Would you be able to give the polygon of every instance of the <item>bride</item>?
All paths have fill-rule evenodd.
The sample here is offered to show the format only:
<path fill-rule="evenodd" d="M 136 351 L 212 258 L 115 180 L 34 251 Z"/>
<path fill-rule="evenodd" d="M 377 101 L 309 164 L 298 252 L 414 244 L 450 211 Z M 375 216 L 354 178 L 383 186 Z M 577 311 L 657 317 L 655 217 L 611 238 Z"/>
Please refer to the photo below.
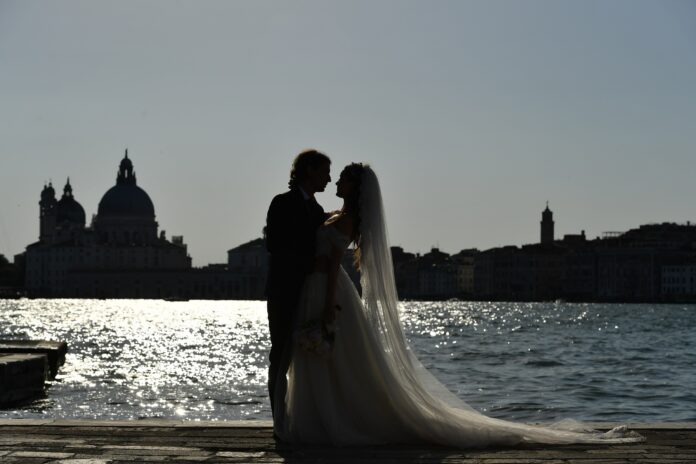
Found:
<path fill-rule="evenodd" d="M 642 437 L 621 427 L 602 433 L 584 430 L 575 423 L 574 427 L 552 428 L 516 423 L 487 417 L 472 408 L 451 393 L 427 371 L 414 355 L 405 338 L 399 319 L 398 302 L 378 180 L 374 172 L 367 164 L 352 163 L 343 170 L 337 183 L 337 196 L 344 200 L 343 208 L 317 229 L 315 268 L 305 281 L 295 323 L 295 344 L 290 365 L 284 411 L 276 411 L 274 419 L 275 432 L 284 442 L 341 446 L 408 443 L 426 443 L 462 448 L 515 445 L 523 442 L 555 444 L 580 443 L 621 443 L 643 441 Z M 356 243 L 356 261 L 361 271 L 362 299 L 340 264 L 342 256 L 350 243 Z M 276 404 L 284 404 L 276 398 Z"/>

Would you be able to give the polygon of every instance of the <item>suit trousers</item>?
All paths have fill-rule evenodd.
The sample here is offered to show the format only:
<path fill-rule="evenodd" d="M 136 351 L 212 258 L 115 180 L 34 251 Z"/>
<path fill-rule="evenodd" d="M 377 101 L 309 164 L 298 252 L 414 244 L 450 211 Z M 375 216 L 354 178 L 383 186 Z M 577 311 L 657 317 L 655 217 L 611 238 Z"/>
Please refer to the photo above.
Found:
<path fill-rule="evenodd" d="M 281 295 L 269 295 L 267 302 L 268 321 L 271 341 L 271 350 L 269 356 L 268 389 L 272 412 L 274 416 L 277 407 L 285 408 L 284 400 L 287 389 L 287 375 L 292 356 L 292 338 L 294 318 L 300 294 L 301 288 Z M 279 400 L 283 404 L 276 404 Z"/>

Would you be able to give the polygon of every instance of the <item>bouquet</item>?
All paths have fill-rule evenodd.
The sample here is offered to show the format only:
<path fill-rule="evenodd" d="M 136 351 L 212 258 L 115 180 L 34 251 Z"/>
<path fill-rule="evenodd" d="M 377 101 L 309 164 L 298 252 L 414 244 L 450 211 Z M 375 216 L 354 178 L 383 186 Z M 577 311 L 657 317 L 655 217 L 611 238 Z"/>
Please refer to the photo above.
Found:
<path fill-rule="evenodd" d="M 315 354 L 325 359 L 329 358 L 333 349 L 335 338 L 335 327 L 332 325 L 328 326 L 320 319 L 314 319 L 303 324 L 294 334 L 295 340 L 299 348 L 307 352 Z"/>

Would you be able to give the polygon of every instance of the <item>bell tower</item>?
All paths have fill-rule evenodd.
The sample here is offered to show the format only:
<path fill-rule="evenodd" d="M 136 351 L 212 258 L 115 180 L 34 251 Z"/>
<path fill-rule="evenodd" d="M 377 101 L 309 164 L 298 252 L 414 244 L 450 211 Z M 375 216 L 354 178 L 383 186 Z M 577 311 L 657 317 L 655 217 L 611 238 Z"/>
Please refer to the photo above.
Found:
<path fill-rule="evenodd" d="M 55 190 L 52 185 L 52 182 L 49 181 L 48 185 L 45 185 L 41 193 L 41 199 L 39 203 L 40 207 L 40 234 L 39 241 L 44 242 L 51 241 L 55 233 L 56 223 L 56 209 L 57 201 L 55 195 Z"/>
<path fill-rule="evenodd" d="M 542 212 L 541 229 L 541 244 L 550 244 L 554 242 L 554 226 L 553 215 L 552 211 L 548 208 L 548 202 L 547 200 L 546 209 Z"/>

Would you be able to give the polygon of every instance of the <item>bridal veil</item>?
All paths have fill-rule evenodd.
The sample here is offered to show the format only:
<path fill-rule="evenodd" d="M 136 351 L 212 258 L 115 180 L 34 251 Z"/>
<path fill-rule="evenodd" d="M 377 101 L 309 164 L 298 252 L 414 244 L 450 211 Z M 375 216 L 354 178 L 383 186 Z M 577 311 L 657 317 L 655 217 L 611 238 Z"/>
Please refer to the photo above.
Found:
<path fill-rule="evenodd" d="M 478 412 L 452 393 L 421 364 L 407 343 L 399 318 L 398 299 L 379 182 L 371 166 L 365 165 L 361 178 L 360 205 L 360 261 L 362 296 L 365 315 L 375 332 L 381 352 L 376 355 L 383 360 L 383 381 L 401 418 L 415 433 L 427 441 L 456 447 L 488 446 L 494 444 L 506 445 L 525 442 L 564 444 L 569 443 L 584 443 L 631 442 L 642 441 L 643 437 L 622 427 L 603 433 L 583 430 L 582 424 L 572 421 L 562 421 L 559 426 L 543 427 L 505 421 L 488 417 Z"/>

